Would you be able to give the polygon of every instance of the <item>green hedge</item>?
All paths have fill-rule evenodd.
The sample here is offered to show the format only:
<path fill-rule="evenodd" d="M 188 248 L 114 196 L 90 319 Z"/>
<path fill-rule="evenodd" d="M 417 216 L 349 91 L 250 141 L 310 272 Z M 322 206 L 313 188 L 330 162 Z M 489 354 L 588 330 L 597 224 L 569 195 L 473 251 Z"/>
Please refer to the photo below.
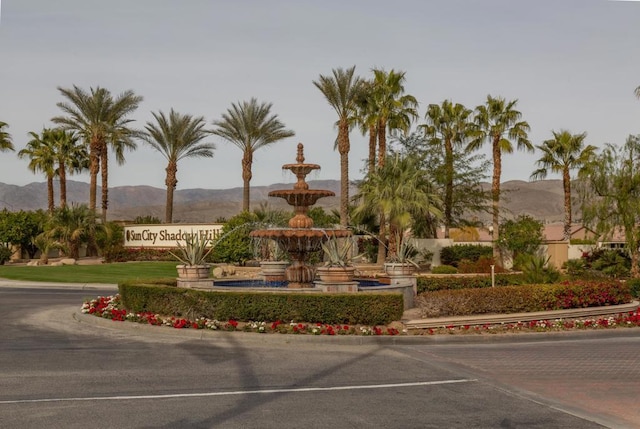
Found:
<path fill-rule="evenodd" d="M 356 324 L 371 325 L 386 324 L 401 319 L 403 311 L 403 298 L 401 294 L 380 293 L 334 294 L 258 292 L 244 291 L 204 291 L 166 286 L 143 284 L 123 283 L 118 286 L 123 305 L 127 310 L 135 312 L 151 312 L 163 315 L 172 315 L 194 319 L 200 317 L 219 320 L 258 321 L 294 321 L 331 324 Z"/>
<path fill-rule="evenodd" d="M 491 276 L 462 276 L 440 277 L 432 277 L 426 276 L 417 278 L 417 288 L 418 294 L 429 291 L 448 290 L 475 288 L 484 288 L 492 286 Z M 523 276 L 520 274 L 498 274 L 494 276 L 496 286 L 516 285 L 523 283 Z"/>
<path fill-rule="evenodd" d="M 477 261 L 481 257 L 485 257 L 492 258 L 493 254 L 493 248 L 490 246 L 464 244 L 452 245 L 454 246 L 443 247 L 440 252 L 440 260 L 443 265 L 450 265 L 458 268 L 458 263 L 462 260 L 466 260 L 474 262 Z"/>
<path fill-rule="evenodd" d="M 493 288 L 453 290 L 443 290 L 423 293 L 418 297 L 419 305 L 427 317 L 432 317 L 498 313 L 511 313 L 541 311 L 588 307 L 620 304 L 630 302 L 632 298 L 628 285 L 620 282 L 581 282 L 547 285 L 530 285 L 497 287 Z"/>

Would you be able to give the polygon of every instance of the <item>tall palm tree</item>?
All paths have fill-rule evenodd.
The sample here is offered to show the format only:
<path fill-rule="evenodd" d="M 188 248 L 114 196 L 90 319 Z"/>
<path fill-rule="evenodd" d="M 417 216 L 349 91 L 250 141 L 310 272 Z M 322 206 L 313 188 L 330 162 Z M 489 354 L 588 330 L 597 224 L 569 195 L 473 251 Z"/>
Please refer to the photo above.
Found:
<path fill-rule="evenodd" d="M 475 136 L 468 145 L 469 150 L 478 150 L 484 142 L 489 142 L 492 147 L 493 170 L 492 183 L 492 221 L 494 248 L 494 257 L 497 264 L 503 264 L 501 251 L 497 243 L 499 235 L 499 217 L 500 183 L 502 168 L 502 153 L 512 153 L 514 149 L 513 142 L 515 142 L 518 150 L 522 149 L 533 152 L 534 148 L 528 138 L 530 127 L 526 121 L 521 121 L 522 113 L 515 109 L 518 100 L 507 101 L 501 97 L 493 97 L 488 94 L 486 104 L 477 106 L 474 121 L 477 127 Z"/>
<path fill-rule="evenodd" d="M 78 143 L 79 138 L 74 132 L 66 131 L 60 128 L 44 130 L 52 144 L 57 164 L 56 175 L 58 176 L 60 187 L 60 207 L 65 207 L 67 204 L 67 174 L 79 173 L 89 168 L 89 156 L 86 147 Z"/>
<path fill-rule="evenodd" d="M 89 165 L 90 181 L 89 210 L 95 212 L 97 197 L 97 176 L 102 168 L 102 217 L 105 222 L 108 202 L 108 167 L 107 148 L 109 144 L 115 145 L 117 154 L 119 147 L 135 147 L 133 140 L 137 133 L 129 127 L 131 120 L 126 118 L 137 109 L 143 98 L 130 90 L 123 92 L 114 98 L 108 90 L 100 87 L 92 88 L 88 91 L 74 85 L 71 89 L 57 87 L 66 101 L 57 103 L 58 107 L 64 112 L 65 116 L 56 116 L 51 120 L 66 130 L 76 131 L 89 148 L 90 167 Z"/>
<path fill-rule="evenodd" d="M 587 133 L 573 134 L 566 130 L 561 130 L 557 132 L 552 130 L 553 139 L 545 140 L 542 145 L 536 145 L 537 149 L 541 151 L 542 155 L 536 162 L 539 168 L 532 173 L 531 179 L 537 180 L 546 178 L 549 171 L 562 174 L 564 196 L 564 240 L 570 240 L 572 219 L 571 186 L 571 182 L 570 171 L 576 169 L 580 170 L 592 160 L 597 149 L 595 146 L 589 145 L 585 146 L 584 143 Z"/>
<path fill-rule="evenodd" d="M 0 121 L 0 151 L 10 150 L 13 151 L 14 147 L 12 143 L 11 135 L 7 132 L 3 130 L 6 126 L 8 129 L 8 124 L 4 122 Z"/>
<path fill-rule="evenodd" d="M 253 97 L 249 102 L 232 103 L 232 107 L 222 114 L 222 119 L 212 121 L 216 128 L 212 132 L 235 145 L 242 150 L 243 154 L 241 163 L 242 167 L 243 189 L 243 211 L 250 211 L 250 183 L 252 176 L 253 155 L 256 150 L 296 134 L 291 130 L 287 130 L 276 114 L 270 114 L 272 103 L 260 103 Z"/>
<path fill-rule="evenodd" d="M 204 117 L 194 117 L 190 115 L 183 115 L 171 109 L 168 119 L 163 112 L 152 113 L 156 121 L 156 124 L 148 122 L 145 127 L 147 132 L 142 135 L 143 141 L 162 154 L 168 162 L 165 181 L 167 187 L 165 215 L 165 223 L 172 223 L 173 197 L 177 182 L 178 161 L 184 158 L 193 157 L 213 157 L 214 144 L 200 142 L 211 133 L 204 128 L 206 124 Z"/>
<path fill-rule="evenodd" d="M 54 144 L 49 130 L 43 129 L 41 136 L 34 132 L 28 132 L 32 139 L 27 143 L 26 147 L 18 152 L 18 157 L 22 158 L 29 157 L 30 159 L 28 167 L 33 173 L 40 172 L 45 174 L 47 182 L 48 210 L 52 214 L 55 208 L 54 201 L 54 189 L 53 180 L 56 173 L 56 161 L 57 159 Z"/>
<path fill-rule="evenodd" d="M 399 130 L 405 132 L 409 130 L 412 121 L 418 117 L 417 111 L 418 103 L 416 99 L 412 95 L 404 94 L 405 90 L 404 86 L 405 76 L 406 72 L 397 72 L 394 70 L 387 72 L 381 69 L 373 69 L 374 77 L 374 85 L 373 96 L 377 119 L 378 145 L 378 167 L 384 166 L 387 151 L 386 138 L 387 130 Z"/>
<path fill-rule="evenodd" d="M 425 115 L 426 124 L 421 126 L 430 144 L 444 149 L 444 168 L 445 178 L 444 207 L 444 216 L 445 238 L 449 238 L 449 230 L 453 223 L 453 208 L 454 164 L 454 149 L 463 147 L 473 135 L 474 130 L 471 118 L 472 111 L 459 103 L 454 104 L 449 100 L 444 100 L 441 105 L 435 104 L 430 104 Z"/>
<path fill-rule="evenodd" d="M 362 81 L 359 77 L 355 76 L 355 65 L 348 69 L 337 68 L 332 70 L 332 76 L 320 75 L 317 81 L 313 81 L 314 85 L 322 92 L 330 106 L 335 110 L 338 116 L 338 128 L 337 145 L 340 156 L 341 187 L 340 208 L 340 224 L 344 227 L 348 226 L 349 194 L 349 158 L 350 144 L 349 135 L 350 127 L 357 113 L 357 103 Z"/>
<path fill-rule="evenodd" d="M 376 164 L 376 152 L 378 132 L 378 120 L 373 96 L 374 84 L 373 80 L 363 80 L 356 103 L 358 108 L 357 115 L 355 119 L 360 128 L 362 135 L 368 135 L 368 147 L 367 172 L 374 172 Z"/>
<path fill-rule="evenodd" d="M 354 216 L 359 216 L 377 213 L 381 219 L 378 239 L 383 251 L 378 253 L 378 264 L 382 264 L 384 260 L 384 244 L 387 239 L 387 230 L 389 235 L 389 251 L 392 255 L 395 251 L 393 238 L 397 234 L 411 226 L 416 218 L 427 215 L 439 217 L 441 213 L 437 208 L 439 201 L 438 197 L 431 191 L 431 185 L 426 180 L 424 172 L 420 170 L 418 160 L 412 156 L 403 156 L 395 153 L 384 166 L 368 173 L 360 185 L 356 198 L 359 203 L 354 212 Z"/>

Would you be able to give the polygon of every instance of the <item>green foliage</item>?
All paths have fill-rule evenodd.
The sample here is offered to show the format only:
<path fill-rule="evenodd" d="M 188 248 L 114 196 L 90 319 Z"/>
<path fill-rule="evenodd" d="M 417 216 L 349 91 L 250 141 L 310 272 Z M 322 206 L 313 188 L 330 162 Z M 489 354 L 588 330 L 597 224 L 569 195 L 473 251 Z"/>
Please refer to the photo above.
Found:
<path fill-rule="evenodd" d="M 307 214 L 313 221 L 315 227 L 322 228 L 330 228 L 340 223 L 339 217 L 332 213 L 328 213 L 321 207 L 313 207 L 309 209 Z"/>
<path fill-rule="evenodd" d="M 611 236 L 618 227 L 625 232 L 626 250 L 632 258 L 631 272 L 636 276 L 640 274 L 640 255 L 638 250 L 640 243 L 640 222 L 638 222 L 638 213 L 640 213 L 640 171 L 637 167 L 640 150 L 640 136 L 629 135 L 624 146 L 606 144 L 603 150 L 589 163 L 580 171 L 579 178 L 576 184 L 582 203 L 582 211 L 585 225 L 593 226 L 596 232 L 605 236 Z"/>
<path fill-rule="evenodd" d="M 403 298 L 401 294 L 380 294 L 376 293 L 342 294 L 267 293 L 251 291 L 232 292 L 202 291 L 181 288 L 156 286 L 145 284 L 121 283 L 119 290 L 124 307 L 133 312 L 149 311 L 159 314 L 193 318 L 202 317 L 219 320 L 258 321 L 276 320 L 334 324 L 336 323 L 373 325 L 390 323 L 401 318 L 403 311 Z"/>
<path fill-rule="evenodd" d="M 627 280 L 627 284 L 630 290 L 631 295 L 636 299 L 640 299 L 640 278 L 634 278 Z"/>
<path fill-rule="evenodd" d="M 142 248 L 126 248 L 121 246 L 110 249 L 107 253 L 103 254 L 106 262 L 118 262 L 141 261 L 175 261 L 175 258 L 168 249 Z"/>
<path fill-rule="evenodd" d="M 34 243 L 36 237 L 44 231 L 44 226 L 47 220 L 48 216 L 43 210 L 33 211 L 27 211 L 11 212 L 5 209 L 0 214 L 0 242 L 20 246 L 22 250 L 27 252 L 30 258 L 34 258 L 38 249 Z"/>
<path fill-rule="evenodd" d="M 511 286 L 477 289 L 467 289 L 427 292 L 420 295 L 419 304 L 428 317 L 451 316 L 496 313 L 509 313 L 542 311 L 622 304 L 631 301 L 631 294 L 628 285 L 616 281 L 600 282 L 578 282 L 547 285 L 533 285 Z"/>
<path fill-rule="evenodd" d="M 87 241 L 90 235 L 95 234 L 96 225 L 95 220 L 95 216 L 85 204 L 72 204 L 72 205 L 59 208 L 54 211 L 50 219 L 48 226 L 48 233 L 51 238 L 55 239 L 69 256 L 73 258 L 78 258 L 80 246 Z"/>
<path fill-rule="evenodd" d="M 543 223 L 527 215 L 522 215 L 515 219 L 505 220 L 500 227 L 500 236 L 498 240 L 498 244 L 502 250 L 511 252 L 514 260 L 520 255 L 531 255 L 536 254 L 543 240 Z"/>
<path fill-rule="evenodd" d="M 13 253 L 10 248 L 6 246 L 0 245 L 0 265 L 2 265 L 6 262 L 9 261 L 12 254 Z"/>
<path fill-rule="evenodd" d="M 493 266 L 494 273 L 501 273 L 506 270 L 495 263 L 493 257 L 485 256 L 480 256 L 476 262 L 465 259 L 460 260 L 458 264 L 458 273 L 483 273 L 488 274 L 492 272 L 491 266 Z"/>
<path fill-rule="evenodd" d="M 223 225 L 221 237 L 214 243 L 214 248 L 210 255 L 212 260 L 217 262 L 236 263 L 242 264 L 253 257 L 254 253 L 254 248 L 253 243 L 249 234 L 256 226 L 258 219 L 257 214 L 246 211 L 244 211 L 239 214 L 231 218 Z"/>
<path fill-rule="evenodd" d="M 557 282 L 560 278 L 560 272 L 554 267 L 549 265 L 550 256 L 545 258 L 542 254 L 537 254 L 535 255 L 527 255 L 522 262 L 521 268 L 526 282 L 533 284 L 549 284 Z"/>
<path fill-rule="evenodd" d="M 591 268 L 612 277 L 623 277 L 628 276 L 631 265 L 630 259 L 627 254 L 615 249 L 600 249 L 594 251 L 588 259 L 590 263 Z"/>
<path fill-rule="evenodd" d="M 325 257 L 325 261 L 324 266 L 329 267 L 344 267 L 351 266 L 354 258 L 352 249 L 353 247 L 353 242 L 350 237 L 344 238 L 330 237 L 326 242 L 322 243 L 322 247 Z"/>
<path fill-rule="evenodd" d="M 211 241 L 205 237 L 200 237 L 198 233 L 190 232 L 192 233 L 186 235 L 184 244 L 177 242 L 178 253 L 171 252 L 168 252 L 184 265 L 192 266 L 205 264 L 206 258 L 212 252 Z"/>
<path fill-rule="evenodd" d="M 113 222 L 108 222 L 96 231 L 96 243 L 103 257 L 106 262 L 113 262 L 115 256 L 119 254 L 124 248 L 123 241 L 124 243 L 124 228 L 120 224 Z"/>
<path fill-rule="evenodd" d="M 489 194 L 482 188 L 481 183 L 486 180 L 490 162 L 481 154 L 474 154 L 465 150 L 463 146 L 469 131 L 468 122 L 464 116 L 464 107 L 458 104 L 452 106 L 450 101 L 444 101 L 440 112 L 430 105 L 426 116 L 431 118 L 431 126 L 423 125 L 426 136 L 416 133 L 396 138 L 394 142 L 401 146 L 404 152 L 415 155 L 418 159 L 422 170 L 426 172 L 434 183 L 434 191 L 442 202 L 443 221 L 452 227 L 465 225 L 469 223 L 465 217 L 470 212 L 480 213 L 488 211 Z M 424 216 L 417 219 L 414 229 L 416 237 L 435 238 L 440 222 L 434 216 Z M 451 140 L 451 152 L 448 152 L 445 140 Z M 458 120 L 461 127 L 456 127 Z"/>
<path fill-rule="evenodd" d="M 458 273 L 458 271 L 456 267 L 449 265 L 441 265 L 433 267 L 432 268 L 431 270 L 432 274 L 454 274 Z"/>
<path fill-rule="evenodd" d="M 146 215 L 144 216 L 138 216 L 133 220 L 133 224 L 160 224 L 162 223 L 160 219 L 158 217 L 150 215 Z"/>
<path fill-rule="evenodd" d="M 417 277 L 417 288 L 418 294 L 429 291 L 450 290 L 472 288 L 484 288 L 492 286 L 491 276 L 472 276 L 438 277 Z M 495 286 L 515 285 L 523 283 L 522 275 L 518 274 L 495 274 Z"/>
<path fill-rule="evenodd" d="M 458 268 L 459 261 L 464 260 L 474 262 L 478 261 L 481 257 L 487 257 L 492 258 L 493 252 L 491 246 L 475 245 L 465 244 L 463 245 L 457 245 L 445 247 L 441 249 L 440 256 L 441 263 L 444 265 L 450 265 Z"/>

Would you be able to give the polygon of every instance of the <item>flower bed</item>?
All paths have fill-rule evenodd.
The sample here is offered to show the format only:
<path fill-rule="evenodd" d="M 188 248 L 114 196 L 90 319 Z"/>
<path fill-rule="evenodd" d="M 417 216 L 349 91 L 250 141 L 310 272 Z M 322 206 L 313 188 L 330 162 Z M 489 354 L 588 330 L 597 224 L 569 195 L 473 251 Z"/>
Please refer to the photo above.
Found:
<path fill-rule="evenodd" d="M 82 313 L 88 314 L 116 321 L 127 321 L 159 326 L 166 326 L 178 329 L 202 329 L 226 331 L 239 331 L 261 333 L 301 334 L 318 335 L 394 335 L 407 334 L 392 326 L 357 326 L 342 324 L 304 323 L 292 321 L 288 323 L 280 321 L 270 322 L 242 322 L 232 319 L 221 321 L 204 318 L 198 318 L 194 320 L 170 316 L 163 316 L 149 312 L 129 312 L 123 309 L 119 294 L 114 296 L 102 296 L 84 303 L 82 307 Z"/>
<path fill-rule="evenodd" d="M 453 335 L 458 334 L 494 334 L 528 332 L 555 332 L 573 330 L 582 330 L 605 329 L 640 327 L 640 307 L 632 312 L 621 313 L 616 315 L 596 318 L 558 319 L 548 320 L 536 320 L 525 322 L 491 324 L 452 326 L 454 325 L 419 330 L 416 334 L 428 335 L 447 334 Z"/>
<path fill-rule="evenodd" d="M 119 295 L 99 297 L 83 304 L 82 313 L 117 321 L 124 321 L 170 327 L 177 329 L 201 329 L 225 331 L 235 331 L 308 335 L 362 335 L 366 336 L 395 335 L 407 335 L 407 330 L 390 326 L 356 326 L 339 324 L 335 325 L 318 323 L 314 324 L 297 322 L 239 322 L 235 320 L 220 321 L 203 318 L 192 320 L 167 316 L 162 316 L 148 312 L 133 313 L 121 308 Z M 640 307 L 632 312 L 627 312 L 616 315 L 597 318 L 538 320 L 525 322 L 455 326 L 444 326 L 430 329 L 412 330 L 410 335 L 429 335 L 494 334 L 599 329 L 609 329 L 631 327 L 640 327 Z"/>

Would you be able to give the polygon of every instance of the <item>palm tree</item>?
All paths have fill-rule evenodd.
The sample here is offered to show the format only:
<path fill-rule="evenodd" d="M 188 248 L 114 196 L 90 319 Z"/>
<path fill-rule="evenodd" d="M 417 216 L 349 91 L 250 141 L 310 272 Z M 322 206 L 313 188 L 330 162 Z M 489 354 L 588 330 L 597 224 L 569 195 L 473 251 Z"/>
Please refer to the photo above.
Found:
<path fill-rule="evenodd" d="M 55 210 L 52 215 L 50 221 L 49 236 L 57 241 L 64 250 L 67 255 L 72 258 L 78 258 L 80 246 L 89 239 L 94 233 L 95 223 L 95 212 L 90 210 L 85 204 L 79 205 L 73 204 L 70 206 L 62 207 Z"/>
<path fill-rule="evenodd" d="M 349 222 L 348 216 L 349 200 L 349 157 L 350 146 L 349 135 L 350 127 L 357 113 L 357 103 L 362 80 L 354 75 L 355 66 L 345 70 L 341 68 L 332 70 L 333 76 L 320 75 L 317 81 L 313 81 L 314 85 L 322 92 L 330 106 L 335 110 L 338 116 L 338 128 L 337 145 L 340 156 L 341 185 L 340 208 L 340 225 L 346 227 Z"/>
<path fill-rule="evenodd" d="M 250 211 L 250 183 L 252 176 L 252 167 L 254 151 L 294 135 L 293 131 L 285 129 L 285 125 L 279 120 L 276 114 L 270 114 L 272 103 L 260 103 L 253 97 L 249 102 L 232 103 L 232 107 L 222 114 L 222 119 L 212 121 L 216 127 L 212 132 L 235 145 L 243 151 L 243 155 L 241 163 L 242 167 L 243 189 L 243 211 Z"/>
<path fill-rule="evenodd" d="M 439 201 L 438 197 L 431 192 L 431 184 L 426 181 L 424 172 L 420 170 L 418 160 L 412 156 L 403 156 L 395 153 L 385 165 L 373 172 L 369 172 L 359 186 L 359 190 L 355 198 L 360 202 L 354 212 L 354 216 L 361 216 L 377 212 L 384 221 L 380 222 L 379 234 L 378 239 L 383 252 L 378 252 L 378 264 L 383 264 L 385 255 L 384 248 L 388 230 L 390 239 L 389 251 L 392 255 L 395 251 L 395 243 L 392 237 L 411 226 L 416 218 L 427 215 L 439 217 L 441 213 L 437 208 Z"/>
<path fill-rule="evenodd" d="M 213 157 L 213 151 L 216 147 L 211 143 L 200 143 L 211 133 L 204 129 L 206 123 L 203 117 L 193 117 L 189 115 L 183 115 L 171 109 L 168 119 L 163 112 L 152 113 L 157 124 L 147 122 L 146 127 L 147 132 L 142 135 L 142 139 L 153 148 L 162 154 L 168 162 L 165 181 L 167 187 L 165 215 L 165 223 L 172 223 L 173 197 L 178 181 L 176 176 L 178 169 L 178 161 L 184 158 L 193 157 Z"/>
<path fill-rule="evenodd" d="M 66 115 L 52 118 L 53 122 L 59 124 L 66 130 L 76 131 L 89 148 L 90 167 L 90 185 L 89 210 L 95 212 L 97 196 L 97 176 L 102 168 L 102 217 L 105 222 L 108 203 L 108 165 L 107 148 L 109 144 L 114 145 L 116 153 L 126 147 L 131 148 L 135 147 L 133 140 L 137 133 L 129 127 L 131 120 L 125 119 L 136 110 L 143 98 L 130 90 L 126 91 L 114 98 L 108 90 L 100 87 L 92 88 L 88 92 L 74 85 L 72 89 L 58 87 L 59 91 L 67 101 L 56 104 Z"/>
<path fill-rule="evenodd" d="M 517 148 L 533 152 L 534 148 L 528 138 L 529 124 L 525 121 L 520 121 L 522 113 L 514 109 L 518 100 L 507 101 L 503 98 L 488 95 L 486 103 L 477 107 L 474 121 L 476 125 L 475 136 L 468 145 L 468 150 L 478 150 L 486 140 L 492 145 L 493 172 L 492 183 L 492 220 L 495 262 L 502 265 L 502 256 L 497 242 L 499 235 L 499 215 L 500 183 L 502 168 L 502 153 L 512 153 L 514 149 L 512 141 L 515 141 Z"/>
<path fill-rule="evenodd" d="M 4 122 L 0 121 L 0 151 L 10 150 L 13 151 L 14 147 L 12 143 L 11 135 L 7 132 L 2 129 L 6 127 L 8 128 L 8 124 Z"/>
<path fill-rule="evenodd" d="M 47 182 L 48 210 L 52 214 L 54 210 L 54 189 L 53 180 L 56 173 L 56 168 L 55 166 L 57 158 L 53 140 L 51 136 L 50 130 L 44 129 L 40 135 L 34 132 L 27 133 L 33 138 L 27 143 L 26 147 L 18 152 L 18 158 L 30 157 L 28 168 L 33 172 L 44 172 Z"/>
<path fill-rule="evenodd" d="M 444 100 L 441 105 L 435 104 L 429 104 L 425 117 L 427 123 L 422 125 L 425 135 L 429 140 L 430 144 L 444 149 L 444 168 L 445 178 L 444 207 L 444 216 L 445 238 L 449 238 L 449 230 L 453 223 L 453 211 L 454 161 L 454 149 L 463 147 L 473 135 L 473 128 L 470 118 L 472 111 L 460 104 L 454 104 L 449 100 Z"/>
<path fill-rule="evenodd" d="M 356 103 L 358 107 L 356 122 L 360 125 L 360 130 L 363 136 L 368 134 L 368 148 L 367 171 L 372 173 L 375 169 L 376 163 L 376 152 L 378 132 L 378 120 L 375 107 L 373 94 L 374 86 L 374 82 L 370 80 L 363 80 Z"/>
<path fill-rule="evenodd" d="M 393 70 L 387 72 L 381 69 L 373 69 L 374 77 L 373 101 L 377 119 L 378 145 L 378 167 L 384 166 L 387 149 L 386 138 L 387 129 L 392 131 L 397 130 L 405 132 L 409 130 L 412 120 L 418 117 L 417 111 L 418 103 L 414 96 L 404 94 L 405 90 L 404 86 L 405 76 L 406 72 L 397 72 Z"/>
<path fill-rule="evenodd" d="M 579 134 L 572 134 L 566 130 L 561 130 L 558 132 L 552 131 L 553 139 L 544 141 L 542 145 L 535 146 L 542 152 L 542 156 L 536 162 L 539 168 L 532 173 L 531 178 L 537 180 L 546 178 L 549 171 L 562 174 L 564 197 L 564 207 L 565 211 L 564 222 L 564 240 L 570 240 L 572 220 L 571 189 L 571 182 L 570 171 L 576 169 L 582 169 L 586 164 L 592 160 L 597 149 L 595 146 L 589 145 L 585 146 L 584 141 L 587 135 L 586 132 Z"/>
<path fill-rule="evenodd" d="M 89 156 L 85 146 L 77 144 L 79 139 L 75 133 L 58 128 L 45 130 L 51 141 L 54 150 L 57 163 L 56 175 L 58 176 L 60 185 L 60 207 L 65 207 L 67 204 L 67 193 L 66 188 L 67 174 L 79 173 L 89 168 Z"/>

